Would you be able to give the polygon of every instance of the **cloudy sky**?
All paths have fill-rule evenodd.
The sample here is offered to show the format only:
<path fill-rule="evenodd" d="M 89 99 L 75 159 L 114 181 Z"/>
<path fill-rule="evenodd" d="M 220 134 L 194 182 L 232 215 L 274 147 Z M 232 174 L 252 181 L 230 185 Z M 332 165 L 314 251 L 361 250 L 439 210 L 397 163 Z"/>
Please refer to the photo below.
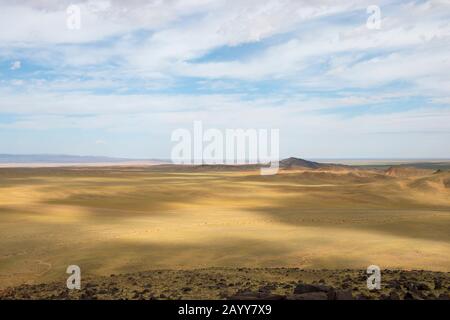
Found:
<path fill-rule="evenodd" d="M 281 156 L 297 156 L 307 158 L 450 158 L 450 0 L 404 1 L 243 0 L 104 0 L 98 1 L 0 0 L 0 153 L 46 153 L 118 156 L 140 158 L 168 158 L 172 147 L 171 132 L 178 128 L 192 128 L 194 120 L 202 120 L 204 128 L 280 128 Z M 378 5 L 381 15 L 380 29 L 367 26 L 372 13 L 367 11 L 368 5 Z M 71 2 L 80 10 L 79 29 L 72 9 Z"/>

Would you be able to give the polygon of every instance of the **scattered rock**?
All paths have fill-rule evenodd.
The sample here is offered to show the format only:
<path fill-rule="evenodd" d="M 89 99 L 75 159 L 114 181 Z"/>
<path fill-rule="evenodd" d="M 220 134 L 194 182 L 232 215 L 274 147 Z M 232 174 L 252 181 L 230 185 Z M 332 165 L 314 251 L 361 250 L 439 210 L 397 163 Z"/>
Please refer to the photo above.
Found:
<path fill-rule="evenodd" d="M 406 292 L 404 296 L 404 300 L 421 300 L 417 295 L 411 292 Z"/>
<path fill-rule="evenodd" d="M 268 293 L 264 293 L 259 295 L 262 300 L 285 300 L 286 298 L 286 296 L 285 295 L 273 294 Z"/>
<path fill-rule="evenodd" d="M 267 284 L 269 285 L 265 285 L 259 288 L 259 291 L 262 292 L 268 292 L 272 291 L 276 289 L 276 285 L 272 284 Z"/>
<path fill-rule="evenodd" d="M 314 285 L 310 284 L 298 283 L 296 287 L 294 289 L 294 294 L 300 294 L 314 292 L 328 292 L 331 288 L 327 286 L 323 285 Z"/>
<path fill-rule="evenodd" d="M 398 293 L 397 292 L 391 291 L 389 294 L 389 300 L 399 300 L 401 299 Z"/>
<path fill-rule="evenodd" d="M 429 293 L 427 297 L 425 297 L 429 300 L 433 300 L 437 299 L 436 295 L 432 293 Z"/>
<path fill-rule="evenodd" d="M 401 283 L 397 280 L 391 280 L 387 282 L 388 287 L 399 290 L 401 289 Z"/>
<path fill-rule="evenodd" d="M 434 281 L 434 287 L 437 291 L 438 290 L 442 288 L 442 279 L 438 278 L 435 278 Z"/>
<path fill-rule="evenodd" d="M 328 293 L 328 299 L 331 300 L 353 300 L 352 292 L 349 290 L 330 290 Z"/>
<path fill-rule="evenodd" d="M 327 293 L 323 292 L 307 292 L 309 293 L 295 294 L 292 295 L 287 297 L 288 300 L 328 300 L 328 296 Z"/>
<path fill-rule="evenodd" d="M 450 300 L 450 298 L 449 294 L 441 293 L 438 298 L 438 300 Z"/>
<path fill-rule="evenodd" d="M 272 294 L 267 292 L 257 292 L 245 290 L 246 291 L 238 291 L 233 295 L 232 295 L 226 298 L 229 300 L 282 300 L 287 299 L 285 295 Z"/>
<path fill-rule="evenodd" d="M 143 300 L 141 299 L 143 298 L 142 294 L 141 294 L 137 292 L 133 295 L 133 299 Z"/>
<path fill-rule="evenodd" d="M 195 270 L 170 270 L 142 272 L 138 273 L 86 278 L 81 290 L 66 290 L 65 282 L 57 281 L 45 284 L 26 284 L 11 288 L 0 289 L 0 300 L 13 299 L 82 299 L 86 300 L 101 299 L 174 299 L 182 298 L 203 299 L 277 300 L 282 299 L 317 300 L 331 299 L 336 300 L 356 299 L 361 300 L 384 299 L 394 300 L 405 299 L 437 299 L 448 300 L 450 291 L 449 285 L 450 273 L 446 272 L 385 270 L 382 286 L 389 291 L 367 291 L 365 287 L 365 270 L 304 270 L 293 268 L 277 268 L 269 269 L 263 268 L 245 269 L 241 272 L 234 272 L 230 269 L 205 269 Z M 360 283 L 358 279 L 364 279 Z"/>
<path fill-rule="evenodd" d="M 421 291 L 425 291 L 423 290 L 429 291 L 430 289 L 430 288 L 427 284 L 423 283 L 418 283 L 417 285 L 416 283 L 416 288 Z"/>
<path fill-rule="evenodd" d="M 350 283 L 346 282 L 342 284 L 342 288 L 344 289 L 348 289 L 352 287 L 352 285 Z"/>

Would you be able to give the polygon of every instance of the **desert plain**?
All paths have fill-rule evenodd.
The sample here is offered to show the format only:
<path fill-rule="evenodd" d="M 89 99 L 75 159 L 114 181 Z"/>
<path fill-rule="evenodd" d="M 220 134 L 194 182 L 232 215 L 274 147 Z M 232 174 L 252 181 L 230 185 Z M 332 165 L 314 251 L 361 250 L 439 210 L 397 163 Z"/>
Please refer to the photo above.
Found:
<path fill-rule="evenodd" d="M 181 167 L 166 165 L 144 166 L 29 168 L 0 168 L 0 290 L 21 285 L 55 282 L 65 285 L 66 269 L 69 265 L 79 265 L 83 277 L 93 278 L 160 270 L 179 270 L 183 272 L 199 269 L 224 268 L 229 271 L 235 268 L 291 268 L 297 270 L 364 270 L 370 265 L 376 265 L 385 270 L 424 270 L 440 272 L 447 276 L 450 271 L 450 172 L 446 170 L 411 168 L 396 166 L 390 168 L 352 167 L 334 167 L 306 168 L 295 166 L 281 168 L 277 175 L 261 176 L 259 170 L 250 166 L 234 169 L 219 166 Z"/>

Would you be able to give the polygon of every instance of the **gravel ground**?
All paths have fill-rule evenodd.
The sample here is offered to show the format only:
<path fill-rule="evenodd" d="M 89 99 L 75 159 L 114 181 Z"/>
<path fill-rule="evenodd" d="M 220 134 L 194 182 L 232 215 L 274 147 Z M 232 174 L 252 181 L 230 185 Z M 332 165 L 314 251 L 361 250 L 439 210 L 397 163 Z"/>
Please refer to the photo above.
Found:
<path fill-rule="evenodd" d="M 240 268 L 236 269 L 210 268 L 193 270 L 158 270 L 128 274 L 119 274 L 106 277 L 86 277 L 82 279 L 82 288 L 78 290 L 68 290 L 63 279 L 58 282 L 19 286 L 0 291 L 0 299 L 84 299 L 88 300 L 101 299 L 128 299 L 132 300 L 169 299 L 240 299 L 244 300 L 265 299 L 327 300 L 372 299 L 433 299 L 448 300 L 450 296 L 450 273 L 415 270 L 411 271 L 391 270 L 381 270 L 381 290 L 368 290 L 366 283 L 368 275 L 362 270 L 304 270 L 293 268 Z"/>

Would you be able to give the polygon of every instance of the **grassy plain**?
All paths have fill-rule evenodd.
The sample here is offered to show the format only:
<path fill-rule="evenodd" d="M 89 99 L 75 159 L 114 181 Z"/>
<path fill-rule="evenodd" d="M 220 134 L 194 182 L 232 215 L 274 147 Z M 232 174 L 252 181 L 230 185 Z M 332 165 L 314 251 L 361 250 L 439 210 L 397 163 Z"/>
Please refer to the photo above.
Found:
<path fill-rule="evenodd" d="M 68 265 L 80 265 L 83 274 L 92 276 L 145 271 L 156 269 L 187 269 L 213 267 L 294 267 L 312 269 L 363 269 L 374 263 L 384 269 L 420 269 L 450 272 L 450 174 L 446 172 L 412 175 L 389 175 L 373 170 L 283 170 L 276 176 L 260 176 L 258 170 L 241 171 L 201 170 L 179 170 L 169 166 L 149 167 L 57 168 L 0 168 L 0 288 L 22 284 L 50 281 L 66 277 L 65 271 Z"/>

